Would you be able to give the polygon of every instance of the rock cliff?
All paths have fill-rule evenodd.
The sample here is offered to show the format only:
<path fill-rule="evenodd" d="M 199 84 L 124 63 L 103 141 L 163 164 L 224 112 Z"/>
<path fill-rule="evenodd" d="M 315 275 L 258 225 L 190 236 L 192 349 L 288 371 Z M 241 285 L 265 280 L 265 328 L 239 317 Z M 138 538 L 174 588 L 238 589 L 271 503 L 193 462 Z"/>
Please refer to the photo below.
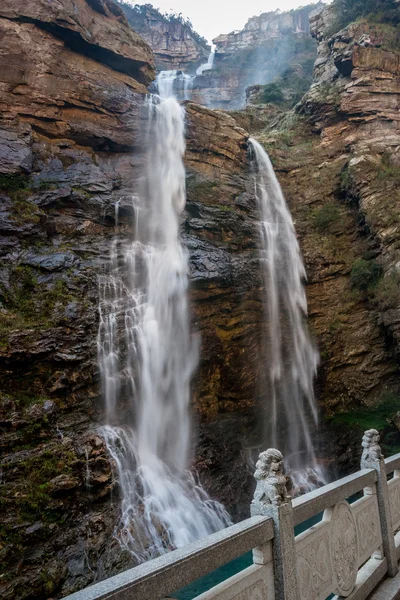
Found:
<path fill-rule="evenodd" d="M 120 200 L 119 236 L 132 236 L 131 196 L 134 192 L 140 115 L 147 86 L 155 75 L 151 47 L 130 29 L 120 8 L 110 0 L 39 1 L 4 0 L 0 7 L 0 254 L 0 457 L 1 463 L 0 508 L 5 516 L 0 524 L 1 596 L 8 600 L 60 597 L 130 566 L 133 559 L 121 552 L 113 534 L 118 509 L 118 489 L 103 442 L 95 430 L 104 420 L 96 362 L 98 275 L 108 260 L 110 242 L 115 233 L 115 201 Z M 229 115 L 187 102 L 187 204 L 181 231 L 190 254 L 191 297 L 194 328 L 201 333 L 201 365 L 193 385 L 193 409 L 199 442 L 194 462 L 207 491 L 228 505 L 234 517 L 246 515 L 253 486 L 243 449 L 255 431 L 262 329 L 262 288 L 257 249 L 257 211 L 249 178 L 246 129 L 253 130 L 269 151 L 293 213 L 307 269 L 310 325 L 322 353 L 316 392 L 324 415 L 319 456 L 334 460 L 343 469 L 351 468 L 349 447 L 360 444 L 351 427 L 375 426 L 384 431 L 384 444 L 393 451 L 399 436 L 387 424 L 397 410 L 399 391 L 400 282 L 398 250 L 399 176 L 399 33 L 390 26 L 360 22 L 332 35 L 332 14 L 329 9 L 312 18 L 312 32 L 319 44 L 313 86 L 296 108 L 285 115 L 274 106 L 253 106 Z M 241 39 L 231 38 L 232 58 L 247 50 L 233 44 L 269 38 L 268 44 L 303 38 L 304 16 L 294 19 L 291 32 L 285 32 L 285 18 L 249 20 L 248 32 Z M 228 107 L 233 101 L 231 91 L 243 85 L 239 68 L 235 85 L 221 83 Z M 200 80 L 223 75 L 205 73 Z"/>
<path fill-rule="evenodd" d="M 190 23 L 179 15 L 162 15 L 160 11 L 148 4 L 132 6 L 126 2 L 119 0 L 120 5 L 133 29 L 143 37 L 154 51 L 157 70 L 164 70 L 181 69 L 194 74 L 198 65 L 206 62 L 210 49 L 206 40 L 197 34 L 193 29 Z"/>
<path fill-rule="evenodd" d="M 147 85 L 154 76 L 153 56 L 149 46 L 130 29 L 120 9 L 109 0 L 78 0 L 53 3 L 8 1 L 0 6 L 1 105 L 0 140 L 0 377 L 1 469 L 0 502 L 3 518 L 0 526 L 1 596 L 8 599 L 60 597 L 131 565 L 133 559 L 121 552 L 113 535 L 118 509 L 118 489 L 103 442 L 95 430 L 104 421 L 96 363 L 98 314 L 97 277 L 107 263 L 111 239 L 115 232 L 115 201 L 120 200 L 119 236 L 132 235 L 131 195 L 134 191 L 140 110 Z M 231 117 L 188 104 L 187 180 L 188 200 L 183 232 L 190 254 L 194 326 L 202 336 L 202 361 L 194 387 L 194 409 L 201 442 L 194 462 L 209 490 L 229 504 L 245 507 L 252 477 L 244 475 L 234 487 L 235 469 L 246 472 L 240 449 L 254 402 L 261 313 L 254 199 L 249 191 L 246 157 L 247 135 Z"/>
<path fill-rule="evenodd" d="M 265 84 L 295 65 L 297 69 L 304 70 L 303 77 L 309 77 L 316 52 L 316 45 L 310 37 L 309 18 L 321 5 L 313 4 L 288 12 L 279 11 L 264 13 L 248 20 L 243 30 L 219 36 L 213 40 L 216 52 L 213 71 L 205 71 L 203 75 L 195 77 L 193 99 L 210 107 L 229 109 L 242 108 L 245 103 L 247 86 L 258 84 Z"/>
<path fill-rule="evenodd" d="M 267 126 L 259 136 L 270 153 L 291 208 L 307 268 L 310 324 L 318 343 L 322 360 L 317 385 L 319 403 L 325 416 L 322 422 L 323 454 L 335 458 L 339 467 L 349 468 L 350 446 L 357 446 L 361 430 L 373 426 L 381 428 L 387 452 L 399 451 L 399 435 L 391 424 L 396 420 L 399 398 L 399 277 L 398 273 L 399 147 L 399 63 L 400 49 L 398 29 L 366 20 L 350 25 L 338 33 L 332 33 L 335 16 L 330 6 L 311 19 L 311 31 L 318 41 L 318 54 L 314 70 L 314 84 L 292 113 L 264 117 Z M 245 113 L 236 117 L 242 123 Z"/>

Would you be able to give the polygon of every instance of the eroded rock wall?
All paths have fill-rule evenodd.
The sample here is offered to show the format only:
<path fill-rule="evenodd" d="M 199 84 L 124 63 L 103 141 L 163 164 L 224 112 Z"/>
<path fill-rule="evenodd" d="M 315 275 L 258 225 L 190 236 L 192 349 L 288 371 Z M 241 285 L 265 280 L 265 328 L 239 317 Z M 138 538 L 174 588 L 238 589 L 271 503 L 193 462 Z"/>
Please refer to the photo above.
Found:
<path fill-rule="evenodd" d="M 307 291 L 311 326 L 322 354 L 317 385 L 317 394 L 323 417 L 321 423 L 321 453 L 345 470 L 356 467 L 361 431 L 369 427 L 380 428 L 386 453 L 398 452 L 399 438 L 392 424 L 399 406 L 398 318 L 399 304 L 398 248 L 399 174 L 399 64 L 400 48 L 398 31 L 388 25 L 365 21 L 349 26 L 340 32 L 332 34 L 334 15 L 330 6 L 311 20 L 313 35 L 318 39 L 318 55 L 314 70 L 314 84 L 293 112 L 280 118 L 260 136 L 270 153 L 294 217 L 308 275 Z"/>
<path fill-rule="evenodd" d="M 208 70 L 194 80 L 193 100 L 211 108 L 235 109 L 242 108 L 246 101 L 246 87 L 256 84 L 266 84 L 295 66 L 300 71 L 315 60 L 316 45 L 310 37 L 309 16 L 318 10 L 320 3 L 287 12 L 278 11 L 265 13 L 250 19 L 242 30 L 221 35 L 213 40 L 216 52 L 213 70 Z"/>
<path fill-rule="evenodd" d="M 96 429 L 104 420 L 97 365 L 98 275 L 107 266 L 111 241 L 115 233 L 115 202 L 120 200 L 119 236 L 133 235 L 132 195 L 138 170 L 139 119 L 146 87 L 154 75 L 153 55 L 147 44 L 131 31 L 118 7 L 109 1 L 76 0 L 73 4 L 66 2 L 3 2 L 0 8 L 0 105 L 2 114 L 0 125 L 0 436 L 1 470 L 0 501 L 2 514 L 0 554 L 2 569 L 0 592 L 5 599 L 61 597 L 134 564 L 133 559 L 122 552 L 113 534 L 119 511 L 118 489 L 103 442 Z M 190 257 L 194 327 L 201 333 L 202 361 L 194 386 L 193 406 L 200 443 L 194 461 L 209 492 L 227 503 L 246 510 L 251 478 L 246 480 L 245 460 L 240 453 L 254 404 L 260 328 L 260 285 L 255 244 L 257 231 L 255 203 L 248 182 L 246 155 L 247 135 L 230 117 L 191 104 L 187 105 L 187 211 L 182 226 Z M 234 487 L 238 472 L 245 474 Z"/>
<path fill-rule="evenodd" d="M 137 5 L 133 6 L 121 0 L 119 3 L 133 29 L 142 36 L 154 51 L 157 70 L 166 70 L 181 69 L 194 74 L 199 65 L 206 62 L 210 49 L 206 40 L 197 34 L 193 29 L 191 25 L 178 15 L 164 15 L 158 10 L 150 5 Z"/>

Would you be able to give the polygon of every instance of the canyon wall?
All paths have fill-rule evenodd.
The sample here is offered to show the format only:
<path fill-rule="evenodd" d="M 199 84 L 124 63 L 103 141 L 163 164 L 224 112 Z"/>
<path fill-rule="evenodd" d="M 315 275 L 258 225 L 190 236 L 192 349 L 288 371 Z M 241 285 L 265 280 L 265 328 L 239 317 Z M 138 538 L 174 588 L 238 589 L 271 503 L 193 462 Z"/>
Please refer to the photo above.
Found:
<path fill-rule="evenodd" d="M 0 504 L 3 517 L 0 526 L 1 596 L 7 600 L 60 597 L 134 564 L 133 558 L 121 551 L 113 533 L 119 509 L 118 488 L 104 444 L 95 431 L 104 420 L 97 365 L 98 289 L 97 278 L 109 260 L 110 243 L 115 233 L 115 201 L 120 200 L 119 236 L 133 236 L 132 195 L 135 191 L 140 121 L 146 87 L 154 77 L 153 55 L 147 43 L 131 30 L 120 8 L 109 0 L 64 0 L 56 3 L 6 0 L 0 7 L 0 108 L 0 250 L 2 261 L 0 272 L 0 437 L 1 467 Z M 194 386 L 195 425 L 201 442 L 194 462 L 208 488 L 238 511 L 245 510 L 252 479 L 246 472 L 240 448 L 256 393 L 261 310 L 255 202 L 249 190 L 246 154 L 248 135 L 229 117 L 189 103 L 187 107 L 187 174 L 188 200 L 182 232 L 190 253 L 194 327 L 201 333 L 202 361 Z M 244 475 L 236 484 L 238 468 Z"/>
<path fill-rule="evenodd" d="M 197 102 L 213 108 L 236 109 L 245 106 L 246 87 L 257 84 L 264 84 L 283 74 L 289 69 L 294 69 L 301 77 L 311 79 L 312 65 L 315 59 L 316 45 L 310 36 L 309 16 L 320 9 L 321 4 L 314 4 L 288 12 L 268 12 L 249 19 L 243 30 L 221 35 L 214 39 L 215 49 L 214 69 L 206 71 L 194 81 L 193 99 Z"/>
<path fill-rule="evenodd" d="M 357 465 L 349 461 L 351 447 L 357 457 L 361 431 L 372 426 L 381 430 L 385 453 L 399 451 L 398 414 L 400 397 L 399 374 L 399 234 L 399 156 L 400 42 L 398 30 L 388 24 L 364 20 L 333 34 L 336 15 L 330 6 L 311 19 L 312 35 L 318 40 L 318 54 L 314 69 L 314 81 L 310 90 L 292 112 L 275 114 L 272 119 L 253 106 L 235 117 L 251 129 L 250 117 L 264 118 L 264 127 L 258 123 L 258 136 L 270 154 L 292 211 L 308 274 L 307 292 L 309 304 L 310 326 L 320 348 L 321 362 L 317 384 L 317 396 L 322 411 L 320 456 L 334 459 L 335 466 L 347 470 Z"/>
<path fill-rule="evenodd" d="M 206 62 L 210 49 L 206 40 L 197 34 L 193 29 L 190 23 L 179 15 L 162 15 L 160 11 L 148 4 L 132 6 L 121 0 L 119 3 L 125 14 L 131 26 L 150 46 L 154 53 L 157 70 L 167 70 L 180 69 L 194 74 L 199 65 Z"/>
<path fill-rule="evenodd" d="M 132 236 L 134 228 L 132 202 L 138 170 L 139 129 L 146 87 L 154 77 L 154 58 L 149 45 L 130 29 L 120 8 L 110 0 L 64 0 L 60 2 L 3 0 L 0 10 L 0 100 L 1 114 L 0 129 L 0 441 L 1 463 L 0 506 L 5 517 L 0 525 L 1 596 L 8 600 L 60 597 L 134 564 L 112 536 L 119 508 L 118 487 L 102 440 L 96 432 L 104 417 L 97 370 L 98 276 L 107 264 L 111 240 L 116 233 L 115 202 L 120 200 L 119 236 Z M 319 456 L 344 471 L 350 469 L 362 428 L 379 427 L 387 453 L 397 450 L 396 416 L 399 396 L 399 171 L 399 33 L 389 26 L 362 22 L 333 34 L 330 8 L 313 17 L 311 30 L 319 45 L 312 87 L 295 109 L 285 114 L 281 108 L 259 105 L 229 115 L 187 102 L 187 204 L 181 231 L 189 251 L 193 326 L 201 335 L 201 363 L 193 385 L 193 414 L 198 444 L 193 461 L 206 490 L 226 504 L 235 518 L 246 516 L 254 484 L 246 464 L 245 447 L 251 444 L 258 422 L 254 408 L 261 394 L 257 384 L 262 372 L 262 285 L 257 248 L 258 225 L 247 154 L 248 128 L 254 132 L 270 153 L 292 211 L 307 270 L 310 327 L 322 354 L 316 392 L 322 411 Z M 231 39 L 232 61 L 239 50 L 233 45 L 265 36 L 268 48 L 305 37 L 304 14 L 300 11 L 287 32 L 284 18 L 250 19 L 246 35 Z M 220 85 L 225 107 L 234 105 L 233 94 L 244 82 L 247 65 L 237 64 L 237 83 L 224 85 L 217 67 L 208 90 Z M 193 65 L 191 52 L 183 60 Z"/>

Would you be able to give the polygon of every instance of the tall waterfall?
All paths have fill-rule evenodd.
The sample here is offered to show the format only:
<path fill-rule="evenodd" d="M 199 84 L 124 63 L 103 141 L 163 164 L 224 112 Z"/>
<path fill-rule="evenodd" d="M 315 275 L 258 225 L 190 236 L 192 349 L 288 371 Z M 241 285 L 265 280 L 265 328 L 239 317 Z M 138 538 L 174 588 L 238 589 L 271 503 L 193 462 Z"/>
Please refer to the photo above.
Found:
<path fill-rule="evenodd" d="M 319 360 L 319 355 L 310 338 L 305 323 L 307 312 L 307 301 L 303 283 L 306 275 L 291 215 L 267 153 L 256 140 L 251 139 L 250 143 L 254 152 L 255 171 L 254 175 L 255 189 L 260 215 L 260 246 L 265 282 L 265 304 L 267 331 L 267 359 L 268 363 L 267 404 L 265 443 L 282 451 L 289 467 L 293 481 L 303 492 L 314 487 L 318 480 L 324 479 L 315 459 L 315 453 L 310 433 L 310 425 L 318 423 L 318 415 L 313 386 Z"/>
<path fill-rule="evenodd" d="M 180 215 L 185 206 L 185 173 L 183 158 L 185 147 L 184 126 L 185 112 L 173 96 L 175 75 L 162 73 L 157 80 L 160 96 L 150 96 L 147 106 L 144 165 L 141 188 L 138 197 L 133 197 L 136 235 L 132 241 L 122 241 L 116 235 L 112 244 L 109 272 L 100 278 L 100 323 L 98 337 L 98 355 L 108 423 L 101 430 L 116 468 L 121 498 L 121 517 L 115 534 L 122 545 L 141 562 L 205 536 L 229 524 L 231 520 L 222 505 L 210 499 L 188 468 L 191 448 L 190 404 L 190 381 L 197 364 L 197 344 L 191 333 L 188 300 L 188 258 L 179 236 Z M 118 223 L 118 203 L 115 216 Z"/>

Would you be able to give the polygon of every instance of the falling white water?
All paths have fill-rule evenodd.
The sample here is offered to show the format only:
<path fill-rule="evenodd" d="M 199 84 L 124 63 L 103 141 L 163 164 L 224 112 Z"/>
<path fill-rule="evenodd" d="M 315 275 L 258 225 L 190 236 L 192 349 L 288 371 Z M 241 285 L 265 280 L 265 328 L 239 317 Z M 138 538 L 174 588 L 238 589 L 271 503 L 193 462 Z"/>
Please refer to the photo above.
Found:
<path fill-rule="evenodd" d="M 182 71 L 178 70 L 173 70 L 169 71 L 161 71 L 157 77 L 156 84 L 158 96 L 164 99 L 170 98 L 172 97 L 181 101 L 184 100 L 190 100 L 192 91 L 194 77 L 186 74 Z"/>
<path fill-rule="evenodd" d="M 214 62 L 215 56 L 215 47 L 212 47 L 206 63 L 204 63 L 198 67 L 196 71 L 196 75 L 201 75 L 204 71 L 213 69 Z"/>
<path fill-rule="evenodd" d="M 318 414 L 313 387 L 313 383 L 319 361 L 319 355 L 309 336 L 305 322 L 307 303 L 304 282 L 306 275 L 291 215 L 267 153 L 257 141 L 251 138 L 250 142 L 255 156 L 255 190 L 261 218 L 261 256 L 265 281 L 266 296 L 265 300 L 267 331 L 267 354 L 269 379 L 267 392 L 268 402 L 267 427 L 265 443 L 282 451 L 287 462 L 294 484 L 303 491 L 307 491 L 323 480 L 323 475 L 316 462 L 309 426 L 318 422 Z"/>
<path fill-rule="evenodd" d="M 150 96 L 147 107 L 143 183 L 140 195 L 133 198 L 136 230 L 134 240 L 130 242 L 119 241 L 117 235 L 112 243 L 109 272 L 100 279 L 100 322 L 98 340 L 98 353 L 108 424 L 101 430 L 116 469 L 121 498 L 121 517 L 116 530 L 116 535 L 122 546 L 139 560 L 143 561 L 203 537 L 226 526 L 231 520 L 222 505 L 210 499 L 188 468 L 191 447 L 190 404 L 190 381 L 197 364 L 197 343 L 191 334 L 187 292 L 188 286 L 188 260 L 186 251 L 180 243 L 179 228 L 180 215 L 185 205 L 185 173 L 183 157 L 185 149 L 184 110 L 174 98 L 173 74 L 160 73 L 157 83 L 160 96 Z M 115 218 L 118 225 L 118 204 Z"/>

